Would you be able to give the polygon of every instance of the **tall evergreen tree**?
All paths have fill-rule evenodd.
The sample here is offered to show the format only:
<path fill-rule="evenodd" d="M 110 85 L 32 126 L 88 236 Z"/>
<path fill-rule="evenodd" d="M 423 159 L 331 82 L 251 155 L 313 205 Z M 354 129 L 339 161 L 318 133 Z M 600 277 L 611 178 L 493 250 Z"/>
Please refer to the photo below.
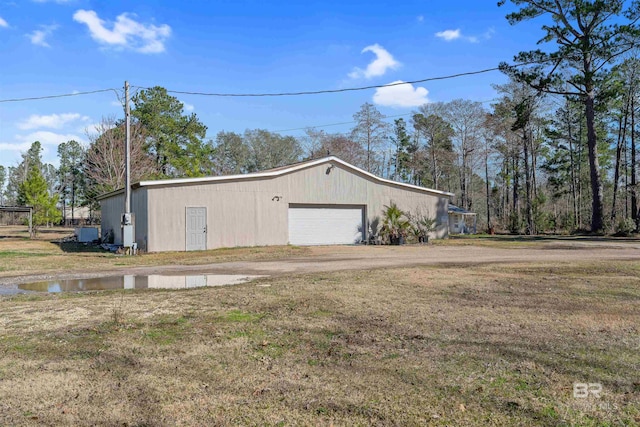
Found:
<path fill-rule="evenodd" d="M 399 181 L 407 181 L 409 173 L 409 164 L 411 159 L 410 154 L 411 142 L 411 138 L 407 131 L 406 122 L 401 118 L 394 120 L 394 126 L 392 136 L 389 138 L 395 147 L 395 151 L 393 159 L 394 166 L 393 179 Z"/>
<path fill-rule="evenodd" d="M 63 207 L 63 220 L 66 221 L 66 205 L 68 204 L 71 209 L 71 221 L 74 222 L 75 216 L 75 208 L 77 205 L 77 200 L 82 197 L 80 193 L 84 187 L 82 183 L 84 177 L 83 172 L 84 148 L 76 141 L 72 140 L 58 145 L 58 153 L 60 164 L 58 171 L 59 191 Z"/>
<path fill-rule="evenodd" d="M 599 162 L 595 115 L 597 97 L 600 92 L 603 75 L 617 58 L 634 47 L 640 34 L 637 22 L 640 15 L 640 1 L 633 0 L 628 9 L 623 11 L 625 0 L 509 0 L 513 4 L 521 7 L 518 11 L 508 14 L 506 19 L 512 24 L 540 17 L 551 18 L 551 22 L 543 25 L 544 36 L 538 43 L 554 42 L 557 48 L 549 52 L 538 50 L 522 52 L 514 58 L 517 63 L 536 64 L 523 69 L 505 64 L 500 64 L 503 70 L 520 81 L 525 82 L 540 91 L 568 96 L 577 96 L 582 101 L 585 112 L 592 198 L 592 208 L 591 231 L 596 232 L 603 230 L 603 186 Z M 507 0 L 500 0 L 499 5 L 504 5 Z"/>
<path fill-rule="evenodd" d="M 133 118 L 141 124 L 145 131 L 146 139 L 146 148 L 155 158 L 159 172 L 164 176 L 177 177 L 188 176 L 192 177 L 205 175 L 211 173 L 211 166 L 207 161 L 211 156 L 211 146 L 204 142 L 207 128 L 198 118 L 195 113 L 185 115 L 183 103 L 176 98 L 168 94 L 165 88 L 157 86 L 140 92 L 133 97 L 134 108 L 131 113 Z"/>
<path fill-rule="evenodd" d="M 58 199 L 58 195 L 49 193 L 47 183 L 40 169 L 35 167 L 31 167 L 28 172 L 26 180 L 20 184 L 18 195 L 18 204 L 33 207 L 33 229 L 36 234 L 40 226 L 56 223 L 61 220 L 61 214 L 57 207 Z"/>
<path fill-rule="evenodd" d="M 6 201 L 10 205 L 18 204 L 19 193 L 21 184 L 27 179 L 28 173 L 31 168 L 43 169 L 43 167 L 41 158 L 42 146 L 38 140 L 32 143 L 29 149 L 21 154 L 22 159 L 20 163 L 15 166 L 9 166 L 8 171 L 7 186 L 5 191 Z"/>

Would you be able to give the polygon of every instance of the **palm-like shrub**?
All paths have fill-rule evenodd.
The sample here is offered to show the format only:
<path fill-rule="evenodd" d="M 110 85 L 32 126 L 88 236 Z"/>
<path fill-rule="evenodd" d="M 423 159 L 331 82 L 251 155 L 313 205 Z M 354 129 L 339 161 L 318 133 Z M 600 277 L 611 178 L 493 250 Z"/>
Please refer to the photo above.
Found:
<path fill-rule="evenodd" d="M 406 237 L 411 226 L 411 225 L 405 214 L 393 201 L 390 205 L 384 205 L 382 224 L 380 231 L 381 237 L 388 243 L 395 244 L 399 244 L 402 239 Z"/>
<path fill-rule="evenodd" d="M 421 212 L 415 214 L 407 213 L 406 215 L 409 221 L 410 225 L 410 230 L 413 235 L 418 242 L 428 242 L 428 236 L 430 232 L 435 231 L 436 227 L 436 219 L 429 216 L 429 213 L 425 214 Z"/>

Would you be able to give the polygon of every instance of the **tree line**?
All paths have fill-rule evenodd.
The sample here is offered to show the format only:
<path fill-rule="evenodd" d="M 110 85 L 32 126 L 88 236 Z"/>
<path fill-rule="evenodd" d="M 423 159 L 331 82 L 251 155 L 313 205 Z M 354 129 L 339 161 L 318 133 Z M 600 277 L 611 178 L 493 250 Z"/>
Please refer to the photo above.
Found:
<path fill-rule="evenodd" d="M 637 2 L 623 10 L 625 1 L 509 0 L 520 9 L 506 16 L 512 25 L 528 19 L 547 18 L 540 43 L 553 45 L 550 53 L 539 50 L 519 53 L 515 58 L 520 66 L 500 65 L 509 82 L 494 86 L 500 97 L 488 105 L 463 99 L 442 103 L 425 104 L 403 118 L 390 121 L 372 103 L 366 103 L 353 115 L 354 125 L 349 132 L 329 133 L 312 127 L 301 137 L 286 136 L 259 128 L 242 133 L 219 131 L 214 138 L 207 138 L 207 128 L 194 113 L 186 113 L 183 104 L 160 86 L 141 91 L 133 97 L 131 136 L 132 180 L 176 178 L 250 173 L 332 154 L 377 176 L 455 193 L 458 206 L 479 213 L 479 225 L 487 230 L 531 234 L 583 230 L 632 232 L 639 227 L 637 144 L 638 130 L 640 60 L 637 52 L 639 10 Z M 89 206 L 96 210 L 96 196 L 124 186 L 124 121 L 107 116 L 88 137 L 87 146 L 71 141 L 58 145 L 59 168 L 41 164 L 41 145 L 36 141 L 18 165 L 0 170 L 0 194 L 3 204 L 23 204 L 34 199 L 36 193 L 51 206 Z M 60 219 L 53 214 L 45 221 L 54 222 Z"/>

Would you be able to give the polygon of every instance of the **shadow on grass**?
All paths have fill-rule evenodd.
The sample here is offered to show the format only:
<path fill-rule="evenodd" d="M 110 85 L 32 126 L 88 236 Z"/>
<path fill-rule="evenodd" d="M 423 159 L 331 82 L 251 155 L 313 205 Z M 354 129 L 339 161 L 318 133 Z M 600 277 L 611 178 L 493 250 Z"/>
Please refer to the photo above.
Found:
<path fill-rule="evenodd" d="M 81 243 L 74 241 L 53 241 L 53 243 L 60 247 L 63 252 L 70 253 L 110 253 L 102 249 L 98 244 L 92 243 Z"/>

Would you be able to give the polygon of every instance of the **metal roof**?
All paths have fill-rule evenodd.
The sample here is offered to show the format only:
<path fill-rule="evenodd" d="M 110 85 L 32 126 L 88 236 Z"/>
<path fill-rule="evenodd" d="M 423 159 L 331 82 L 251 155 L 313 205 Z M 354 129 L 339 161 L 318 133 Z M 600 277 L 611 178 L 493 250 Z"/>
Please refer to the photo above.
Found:
<path fill-rule="evenodd" d="M 455 194 L 451 193 L 410 184 L 398 182 L 382 178 L 348 163 L 334 156 L 326 157 L 302 162 L 291 165 L 253 173 L 234 175 L 217 176 L 194 178 L 187 178 L 145 181 L 141 181 L 133 185 L 133 188 L 163 186 L 213 183 L 240 180 L 247 180 L 276 177 L 307 168 L 327 163 L 334 162 L 348 169 L 382 183 L 452 198 Z M 100 200 L 122 193 L 124 189 L 121 189 L 99 196 L 97 200 Z"/>
<path fill-rule="evenodd" d="M 27 213 L 32 211 L 34 207 L 26 206 L 0 206 L 0 211 L 17 212 L 22 212 Z"/>
<path fill-rule="evenodd" d="M 462 208 L 455 205 L 449 204 L 448 207 L 448 213 L 454 213 L 464 215 L 476 215 L 476 213 L 468 211 Z"/>

